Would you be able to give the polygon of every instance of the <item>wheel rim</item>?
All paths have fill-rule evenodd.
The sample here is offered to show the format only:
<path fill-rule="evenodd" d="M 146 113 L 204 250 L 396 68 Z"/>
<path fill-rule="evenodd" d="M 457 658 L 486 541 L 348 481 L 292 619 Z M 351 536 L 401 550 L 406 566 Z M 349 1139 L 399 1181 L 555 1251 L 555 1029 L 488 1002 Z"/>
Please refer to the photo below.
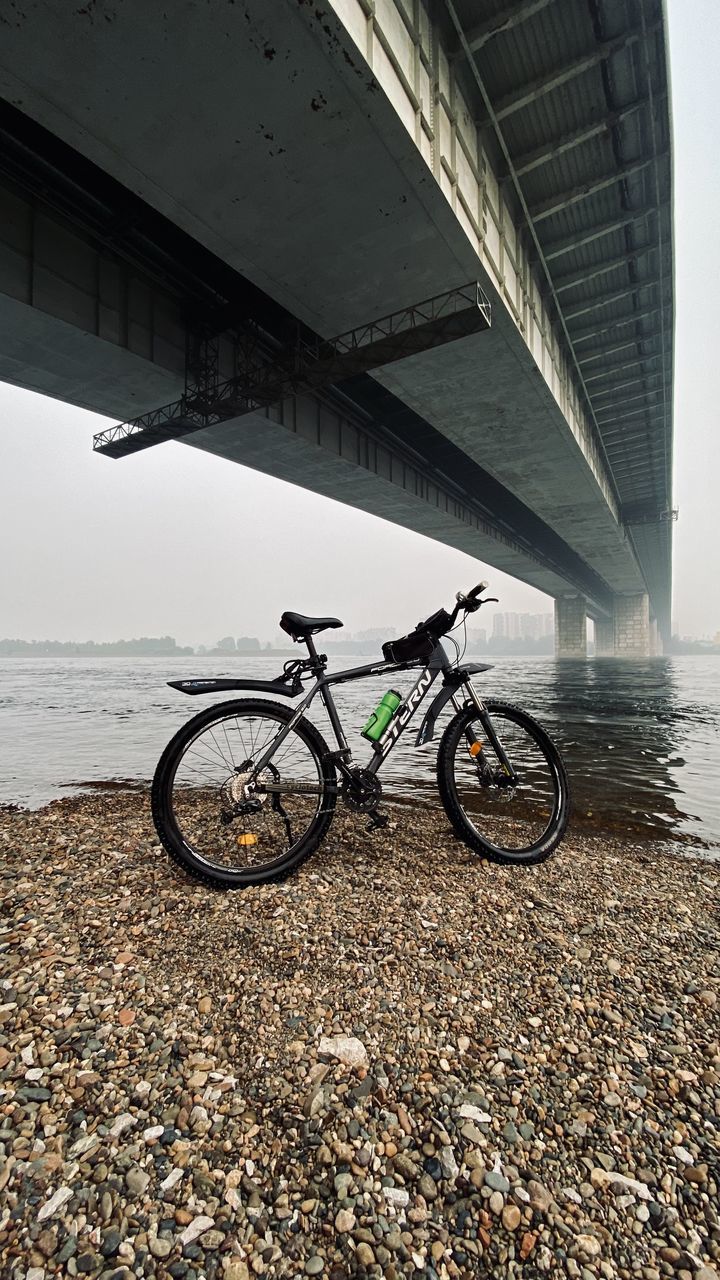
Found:
<path fill-rule="evenodd" d="M 191 855 L 210 870 L 239 875 L 270 869 L 287 860 L 307 838 L 320 813 L 324 786 L 320 762 L 304 737 L 292 729 L 253 787 L 251 780 L 255 763 L 286 722 L 267 712 L 253 712 L 240 716 L 223 716 L 203 727 L 186 743 L 176 766 L 170 788 L 170 816 L 179 839 Z"/>
<path fill-rule="evenodd" d="M 508 857 L 524 855 L 541 847 L 557 823 L 561 804 L 560 782 L 557 769 L 528 727 L 499 710 L 490 710 L 491 724 L 517 778 L 515 785 L 509 785 L 503 766 L 478 716 L 464 722 L 454 749 L 453 770 L 458 800 L 467 820 L 482 841 Z M 479 753 L 471 755 L 467 731 L 483 747 Z"/>

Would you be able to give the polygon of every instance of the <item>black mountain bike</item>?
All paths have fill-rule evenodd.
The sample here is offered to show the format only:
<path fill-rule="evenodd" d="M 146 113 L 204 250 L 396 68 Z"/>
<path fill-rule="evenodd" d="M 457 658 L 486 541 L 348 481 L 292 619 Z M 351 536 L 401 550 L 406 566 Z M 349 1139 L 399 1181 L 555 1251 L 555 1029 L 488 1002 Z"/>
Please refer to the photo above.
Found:
<path fill-rule="evenodd" d="M 338 797 L 351 809 L 367 814 L 369 830 L 382 828 L 388 819 L 379 809 L 382 793 L 378 771 L 439 676 L 442 686 L 427 710 L 416 738 L 416 747 L 432 741 L 438 716 L 449 702 L 456 712 L 443 733 L 438 752 L 437 777 L 442 803 L 456 834 L 473 850 L 499 863 L 530 865 L 546 859 L 562 839 L 569 816 L 569 785 L 560 754 L 544 730 L 526 713 L 513 705 L 480 698 L 470 677 L 490 669 L 486 664 L 464 664 L 451 660 L 441 642 L 461 617 L 480 609 L 485 582 L 466 595 L 458 592 L 452 613 L 441 608 L 406 637 L 383 644 L 384 661 L 326 675 L 327 657 L 316 652 L 313 635 L 343 625 L 338 619 L 284 612 L 279 624 L 295 641 L 306 643 L 309 657 L 288 661 L 277 680 L 225 679 L 169 681 L 171 687 L 192 695 L 240 689 L 293 698 L 303 693 L 303 680 L 315 681 L 298 706 L 292 709 L 265 698 L 245 698 L 212 705 L 189 721 L 171 740 L 159 761 L 152 787 L 152 814 L 165 850 L 188 872 L 214 887 L 235 888 L 277 880 L 287 875 L 315 850 L 330 826 Z M 373 741 L 368 764 L 354 764 L 330 689 L 335 684 L 423 667 L 415 686 L 403 699 L 391 690 L 363 730 Z M 319 692 L 338 746 L 332 751 L 304 713 Z"/>

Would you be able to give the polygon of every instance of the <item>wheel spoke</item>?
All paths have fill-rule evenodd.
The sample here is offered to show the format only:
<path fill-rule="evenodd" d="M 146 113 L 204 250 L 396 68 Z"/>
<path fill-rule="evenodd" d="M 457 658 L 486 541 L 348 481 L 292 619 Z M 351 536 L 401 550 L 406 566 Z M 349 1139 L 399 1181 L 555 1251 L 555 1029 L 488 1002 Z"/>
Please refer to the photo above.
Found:
<path fill-rule="evenodd" d="M 277 752 L 255 778 L 253 767 L 287 723 L 279 714 L 256 706 L 244 715 L 234 713 L 202 725 L 188 737 L 178 758 L 171 783 L 170 800 L 172 823 L 183 848 L 191 851 L 193 857 L 211 869 L 241 874 L 286 860 L 301 845 L 316 824 L 319 814 L 328 812 L 322 768 L 318 755 L 296 726 L 279 745 Z M 271 792 L 263 791 L 263 780 L 274 788 Z"/>
<path fill-rule="evenodd" d="M 477 713 L 468 714 L 455 732 L 453 742 L 449 745 L 454 801 L 464 822 L 468 824 L 470 839 L 476 838 L 488 851 L 503 855 L 503 860 L 510 861 L 542 848 L 559 822 L 562 811 L 559 772 L 543 739 L 545 735 L 519 712 L 494 704 L 488 712 L 493 732 L 492 738 Z M 507 772 L 500 755 L 500 750 L 510 765 L 511 776 Z"/>

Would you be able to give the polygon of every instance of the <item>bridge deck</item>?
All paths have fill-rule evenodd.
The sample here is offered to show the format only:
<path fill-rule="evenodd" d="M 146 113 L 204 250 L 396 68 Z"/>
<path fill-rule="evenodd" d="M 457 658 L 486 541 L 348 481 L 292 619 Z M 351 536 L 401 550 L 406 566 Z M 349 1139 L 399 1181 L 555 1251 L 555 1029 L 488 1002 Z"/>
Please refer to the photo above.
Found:
<path fill-rule="evenodd" d="M 404 402 L 541 518 L 612 592 L 649 588 L 655 613 L 668 625 L 671 528 L 662 520 L 670 505 L 672 301 L 669 122 L 661 0 L 543 0 L 445 0 L 431 25 L 424 4 L 335 2 L 297 3 L 222 5 L 214 16 L 187 0 L 150 26 L 141 0 L 128 0 L 107 23 L 81 8 L 57 23 L 50 5 L 4 29 L 0 63 L 0 94 L 130 193 L 219 259 L 324 337 L 478 277 L 494 304 L 492 332 L 407 361 L 377 375 Z M 96 264 L 111 254 L 123 261 L 136 210 L 95 234 L 96 255 L 69 247 L 67 207 L 48 216 L 37 191 L 27 226 L 16 211 L 2 234 L 10 239 L 0 257 L 0 327 L 5 341 L 0 375 L 125 417 L 169 399 L 167 393 L 143 399 L 137 333 L 156 331 L 170 274 L 173 318 L 143 356 L 148 365 L 161 365 L 154 383 L 177 384 L 178 259 L 159 273 L 151 317 L 108 331 L 108 315 L 124 313 Z M 57 360 L 23 335 L 41 332 L 38 309 L 98 340 L 78 344 L 89 357 L 85 395 Z M 106 360 L 117 375 L 114 393 L 105 395 L 98 372 Z M 241 440 L 224 427 L 227 457 L 242 457 Z M 77 94 L 71 67 L 92 68 Z M 134 389 L 124 395 L 120 363 Z M 138 362 L 119 361 L 120 347 Z"/>

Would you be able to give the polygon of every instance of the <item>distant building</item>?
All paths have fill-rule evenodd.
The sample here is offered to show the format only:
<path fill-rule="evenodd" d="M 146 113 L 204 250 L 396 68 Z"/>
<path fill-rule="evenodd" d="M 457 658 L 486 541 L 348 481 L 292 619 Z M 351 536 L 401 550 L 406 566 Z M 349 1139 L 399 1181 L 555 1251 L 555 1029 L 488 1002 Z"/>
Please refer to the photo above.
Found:
<path fill-rule="evenodd" d="M 554 634 L 554 619 L 552 614 L 537 614 L 510 612 L 503 612 L 494 614 L 492 636 L 496 639 L 503 639 L 512 640 L 521 639 L 536 640 Z"/>
<path fill-rule="evenodd" d="M 484 651 L 487 646 L 487 631 L 484 627 L 477 629 L 468 629 L 468 642 L 467 646 L 469 652 Z"/>

